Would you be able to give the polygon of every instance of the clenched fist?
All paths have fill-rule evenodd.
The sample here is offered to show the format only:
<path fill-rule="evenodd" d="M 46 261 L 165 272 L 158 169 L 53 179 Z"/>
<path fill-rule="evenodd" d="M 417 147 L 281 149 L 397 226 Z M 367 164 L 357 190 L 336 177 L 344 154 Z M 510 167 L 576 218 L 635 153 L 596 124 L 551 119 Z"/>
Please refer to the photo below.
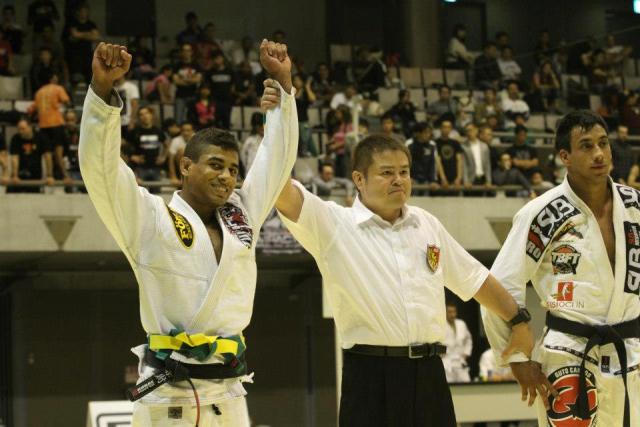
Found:
<path fill-rule="evenodd" d="M 126 74 L 130 67 L 132 59 L 132 55 L 127 52 L 125 46 L 118 45 L 101 42 L 95 49 L 92 62 L 92 73 L 93 71 L 92 86 L 95 93 L 107 102 L 110 95 L 114 82 Z"/>
<path fill-rule="evenodd" d="M 260 61 L 263 67 L 269 75 L 280 83 L 280 84 L 287 93 L 291 92 L 292 82 L 291 72 L 292 64 L 287 52 L 287 46 L 284 44 L 277 43 L 264 39 L 260 46 Z"/>

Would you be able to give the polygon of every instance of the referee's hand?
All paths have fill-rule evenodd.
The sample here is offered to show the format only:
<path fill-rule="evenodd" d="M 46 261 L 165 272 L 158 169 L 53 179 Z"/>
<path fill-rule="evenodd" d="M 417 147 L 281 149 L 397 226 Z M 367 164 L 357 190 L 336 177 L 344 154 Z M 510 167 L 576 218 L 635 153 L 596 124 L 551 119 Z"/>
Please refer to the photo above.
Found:
<path fill-rule="evenodd" d="M 518 382 L 521 388 L 521 400 L 525 402 L 528 398 L 528 406 L 532 406 L 537 395 L 539 395 L 546 409 L 550 410 L 550 395 L 557 397 L 558 392 L 549 381 L 545 374 L 542 371 L 539 363 L 531 361 L 525 362 L 514 362 L 510 364 L 511 369 L 514 376 Z"/>

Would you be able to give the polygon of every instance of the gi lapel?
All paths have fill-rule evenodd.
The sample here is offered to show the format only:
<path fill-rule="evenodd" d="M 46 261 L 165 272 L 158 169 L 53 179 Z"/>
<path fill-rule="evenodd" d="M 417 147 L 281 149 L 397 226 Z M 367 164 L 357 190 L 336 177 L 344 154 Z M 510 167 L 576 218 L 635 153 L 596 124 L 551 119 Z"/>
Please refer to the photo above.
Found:
<path fill-rule="evenodd" d="M 607 323 L 614 324 L 622 322 L 626 306 L 625 301 L 625 287 L 628 280 L 629 266 L 627 238 L 625 231 L 625 222 L 630 223 L 635 223 L 634 218 L 637 218 L 636 209 L 632 208 L 626 208 L 618 191 L 619 186 L 615 184 L 611 183 L 612 188 L 613 208 L 613 221 L 615 236 L 615 283 L 607 317 Z M 632 245 L 634 243 L 628 242 Z"/>

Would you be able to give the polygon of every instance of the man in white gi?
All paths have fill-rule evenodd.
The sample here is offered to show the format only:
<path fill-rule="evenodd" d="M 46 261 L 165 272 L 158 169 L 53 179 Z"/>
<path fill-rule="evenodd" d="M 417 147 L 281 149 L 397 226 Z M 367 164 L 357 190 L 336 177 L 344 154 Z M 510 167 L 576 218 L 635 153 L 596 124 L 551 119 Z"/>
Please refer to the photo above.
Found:
<path fill-rule="evenodd" d="M 444 290 L 445 285 L 464 300 L 473 298 L 499 315 L 505 323 L 512 321 L 511 345 L 504 354 L 522 349 L 526 353 L 533 345 L 532 333 L 516 302 L 482 265 L 468 254 L 447 232 L 437 219 L 424 210 L 405 204 L 411 192 L 410 155 L 404 143 L 384 135 L 371 135 L 359 142 L 354 151 L 352 177 L 360 194 L 350 209 L 321 200 L 296 181 L 288 181 L 276 205 L 286 225 L 303 247 L 313 255 L 321 272 L 344 351 L 341 404 L 339 419 L 341 427 L 447 427 L 456 425 L 454 410 L 441 359 L 446 328 Z"/>
<path fill-rule="evenodd" d="M 452 301 L 446 302 L 446 333 L 444 343 L 448 349 L 442 357 L 442 359 L 448 383 L 469 382 L 470 380 L 469 369 L 467 359 L 471 356 L 473 343 L 472 337 L 464 320 L 457 318 L 457 305 Z"/>
<path fill-rule="evenodd" d="M 160 198 L 137 186 L 134 174 L 120 158 L 120 112 L 122 102 L 113 90 L 113 82 L 126 73 L 132 59 L 123 46 L 100 43 L 94 52 L 93 79 L 84 104 L 80 140 L 80 166 L 88 192 L 100 216 L 131 264 L 140 288 L 141 320 L 149 341 L 133 350 L 140 359 L 138 386 L 129 392 L 131 400 L 138 399 L 134 407 L 133 426 L 199 426 L 249 427 L 244 388 L 240 383 L 246 373 L 243 331 L 250 321 L 256 281 L 255 249 L 260 227 L 270 212 L 284 184 L 288 181 L 297 154 L 298 122 L 291 81 L 291 64 L 285 46 L 264 40 L 260 48 L 262 65 L 276 82 L 264 82 L 278 88 L 281 102 L 267 116 L 265 135 L 253 167 L 239 190 L 234 190 L 239 169 L 238 145 L 231 133 L 213 128 L 201 130 L 189 140 L 180 164 L 183 189 L 175 193 L 168 205 Z"/>
<path fill-rule="evenodd" d="M 483 311 L 486 332 L 501 366 L 510 362 L 515 378 L 550 383 L 560 395 L 538 399 L 539 426 L 588 426 L 625 427 L 640 425 L 640 380 L 638 368 L 640 361 L 640 303 L 639 296 L 640 272 L 640 193 L 632 188 L 613 183 L 609 176 L 612 158 L 607 126 L 601 117 L 590 111 L 578 111 L 567 114 L 558 124 L 555 143 L 556 150 L 567 169 L 567 175 L 563 183 L 527 204 L 515 215 L 511 231 L 491 270 L 520 304 L 525 305 L 526 284 L 531 283 L 547 309 L 546 328 L 534 352 L 533 359 L 539 363 L 525 362 L 517 352 L 507 359 L 499 355 L 508 343 L 509 331 L 495 315 Z M 533 403 L 536 394 L 530 395 L 529 404 Z"/>

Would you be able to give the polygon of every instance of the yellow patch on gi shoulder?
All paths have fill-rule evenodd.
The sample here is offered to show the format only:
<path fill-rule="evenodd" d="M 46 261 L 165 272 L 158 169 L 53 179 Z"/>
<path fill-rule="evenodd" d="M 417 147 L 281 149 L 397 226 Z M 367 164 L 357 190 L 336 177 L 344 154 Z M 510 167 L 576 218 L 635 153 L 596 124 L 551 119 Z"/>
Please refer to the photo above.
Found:
<path fill-rule="evenodd" d="M 177 234 L 179 239 L 186 248 L 190 248 L 193 246 L 194 238 L 194 234 L 192 226 L 184 216 L 172 210 L 167 204 L 167 208 L 174 225 Z"/>

